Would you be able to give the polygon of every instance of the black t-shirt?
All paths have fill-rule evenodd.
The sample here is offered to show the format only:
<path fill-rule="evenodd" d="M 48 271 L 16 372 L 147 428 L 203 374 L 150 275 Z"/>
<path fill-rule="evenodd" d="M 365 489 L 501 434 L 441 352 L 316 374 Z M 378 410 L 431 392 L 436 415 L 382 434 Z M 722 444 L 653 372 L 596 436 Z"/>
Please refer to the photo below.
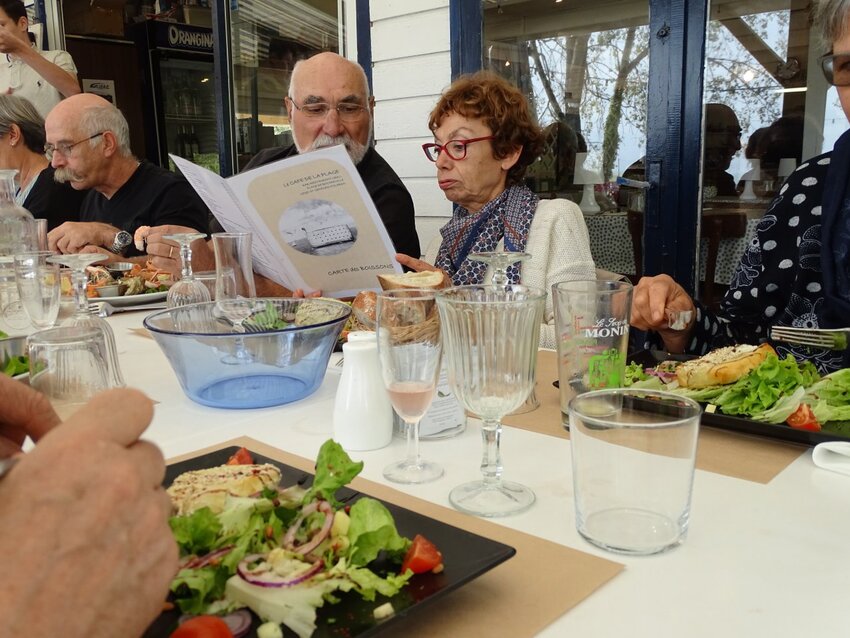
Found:
<path fill-rule="evenodd" d="M 82 203 L 89 190 L 75 190 L 69 183 L 57 183 L 54 178 L 55 169 L 48 165 L 37 177 L 22 206 L 30 211 L 36 219 L 47 219 L 49 231 L 68 221 L 79 221 Z"/>
<path fill-rule="evenodd" d="M 370 148 L 356 168 L 367 189 L 384 224 L 396 251 L 418 258 L 421 254 L 419 241 L 415 226 L 415 218 L 412 198 L 400 179 L 390 166 L 374 149 Z M 292 145 L 288 147 L 279 147 L 262 150 L 253 157 L 244 170 L 259 167 L 297 154 L 296 146 Z M 211 225 L 211 229 L 220 228 L 216 221 Z"/>
<path fill-rule="evenodd" d="M 207 232 L 210 212 L 204 203 L 184 177 L 143 160 L 127 182 L 109 199 L 94 190 L 90 191 L 83 202 L 79 221 L 89 222 L 94 221 L 108 223 L 133 234 L 140 226 L 177 225 L 193 228 L 201 232 Z M 142 254 L 131 245 L 126 252 L 130 255 Z"/>

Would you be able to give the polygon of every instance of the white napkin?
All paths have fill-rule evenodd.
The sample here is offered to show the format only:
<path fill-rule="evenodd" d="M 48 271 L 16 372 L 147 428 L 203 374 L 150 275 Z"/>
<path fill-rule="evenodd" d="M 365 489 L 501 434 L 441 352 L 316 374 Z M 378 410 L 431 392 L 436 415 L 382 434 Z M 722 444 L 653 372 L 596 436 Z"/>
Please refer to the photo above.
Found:
<path fill-rule="evenodd" d="M 834 441 L 819 444 L 813 448 L 812 459 L 816 466 L 825 469 L 830 470 L 850 476 L 850 442 L 844 442 Z"/>

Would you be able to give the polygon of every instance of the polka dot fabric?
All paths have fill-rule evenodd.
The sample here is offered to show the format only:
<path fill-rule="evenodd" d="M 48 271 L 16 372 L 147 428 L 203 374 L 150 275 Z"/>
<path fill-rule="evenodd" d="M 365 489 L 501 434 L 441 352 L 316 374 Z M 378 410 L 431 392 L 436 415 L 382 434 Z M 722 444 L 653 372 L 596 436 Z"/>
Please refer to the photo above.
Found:
<path fill-rule="evenodd" d="M 831 154 L 827 153 L 802 164 L 787 180 L 759 223 L 756 233 L 742 257 L 732 277 L 728 291 L 717 315 L 697 303 L 697 323 L 687 351 L 694 354 L 703 354 L 714 348 L 737 343 L 756 344 L 768 340 L 769 326 L 780 325 L 816 328 L 820 326 L 824 301 L 820 258 L 821 244 L 821 199 Z M 823 374 L 842 367 L 842 353 L 775 342 L 774 346 L 781 358 L 789 354 L 800 360 L 811 360 Z M 660 347 L 661 339 L 653 333 L 645 344 L 649 347 Z"/>

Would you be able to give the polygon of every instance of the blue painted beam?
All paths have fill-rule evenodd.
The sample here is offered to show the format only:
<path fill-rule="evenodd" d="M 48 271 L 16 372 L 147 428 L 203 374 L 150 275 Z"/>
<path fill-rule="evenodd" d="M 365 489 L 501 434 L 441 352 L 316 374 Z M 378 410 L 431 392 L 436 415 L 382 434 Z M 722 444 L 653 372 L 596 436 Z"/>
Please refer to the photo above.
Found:
<path fill-rule="evenodd" d="M 460 75 L 477 71 L 483 67 L 483 14 L 480 0 L 450 0 L 449 10 L 450 18 L 451 74 L 453 81 Z"/>

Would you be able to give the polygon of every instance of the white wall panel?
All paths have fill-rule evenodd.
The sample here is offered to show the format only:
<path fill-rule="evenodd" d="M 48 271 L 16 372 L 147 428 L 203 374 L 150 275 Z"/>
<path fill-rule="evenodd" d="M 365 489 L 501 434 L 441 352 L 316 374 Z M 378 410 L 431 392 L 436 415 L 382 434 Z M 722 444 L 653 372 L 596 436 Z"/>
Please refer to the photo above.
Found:
<path fill-rule="evenodd" d="M 382 139 L 427 138 L 418 143 L 433 140 L 428 127 L 428 117 L 438 99 L 439 95 L 407 99 L 397 99 L 376 104 L 376 113 L 374 127 L 376 139 Z"/>
<path fill-rule="evenodd" d="M 370 0 L 370 18 L 373 22 L 390 18 L 408 15 L 417 12 L 425 11 L 438 8 L 443 8 L 447 9 L 449 5 L 449 0 Z"/>
<path fill-rule="evenodd" d="M 376 145 L 377 150 L 388 162 L 402 179 L 411 178 L 434 178 L 434 165 L 425 156 L 421 149 L 421 144 L 431 140 L 424 138 L 419 139 L 385 140 L 379 140 Z"/>
<path fill-rule="evenodd" d="M 374 92 L 377 100 L 421 96 L 438 96 L 450 82 L 450 53 L 446 51 L 423 55 L 419 57 L 377 62 L 372 65 Z"/>
<path fill-rule="evenodd" d="M 448 221 L 448 217 L 442 218 L 430 217 L 432 218 L 417 218 L 416 222 L 417 234 L 419 238 L 421 251 L 424 255 L 430 242 L 439 236 L 439 229 Z"/>
<path fill-rule="evenodd" d="M 374 63 L 450 50 L 448 20 L 448 11 L 439 9 L 376 22 L 372 26 L 372 59 Z"/>
<path fill-rule="evenodd" d="M 444 194 L 438 187 L 435 173 L 431 178 L 408 178 L 404 180 L 405 185 L 413 198 L 415 203 L 416 216 L 429 217 L 447 217 L 451 215 L 452 205 L 446 198 Z"/>

